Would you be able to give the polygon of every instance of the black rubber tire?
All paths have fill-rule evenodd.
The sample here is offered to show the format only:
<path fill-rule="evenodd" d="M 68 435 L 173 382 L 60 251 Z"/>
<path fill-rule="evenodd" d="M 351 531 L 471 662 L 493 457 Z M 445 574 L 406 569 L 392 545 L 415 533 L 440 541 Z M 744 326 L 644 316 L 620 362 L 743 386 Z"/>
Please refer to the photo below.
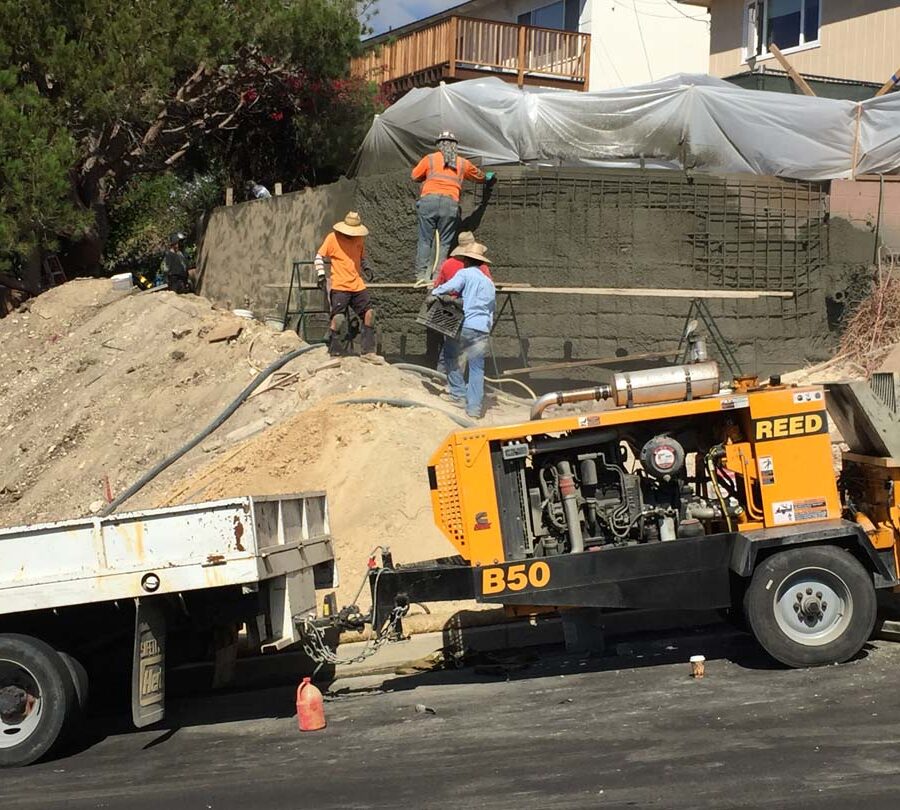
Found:
<path fill-rule="evenodd" d="M 41 693 L 41 723 L 21 744 L 8 748 L 0 748 L 0 767 L 16 767 L 28 765 L 44 757 L 63 740 L 73 709 L 78 703 L 73 678 L 61 656 L 49 645 L 37 638 L 16 634 L 1 634 L 0 639 L 0 660 L 12 661 L 28 670 L 36 680 Z"/>
<path fill-rule="evenodd" d="M 754 572 L 744 600 L 744 611 L 751 631 L 763 648 L 774 658 L 787 666 L 795 668 L 812 667 L 846 662 L 860 651 L 870 636 L 877 614 L 876 595 L 871 574 L 846 550 L 833 546 L 808 546 L 777 552 L 762 562 Z M 806 645 L 791 638 L 780 628 L 775 615 L 775 595 L 782 582 L 793 573 L 806 568 L 816 568 L 828 570 L 843 580 L 851 596 L 853 607 L 851 617 L 841 634 L 827 643 L 816 645 Z"/>
<path fill-rule="evenodd" d="M 59 655 L 65 664 L 71 678 L 75 689 L 76 701 L 70 714 L 73 720 L 78 720 L 86 711 L 89 698 L 89 677 L 86 669 L 77 658 L 66 652 L 58 651 Z"/>

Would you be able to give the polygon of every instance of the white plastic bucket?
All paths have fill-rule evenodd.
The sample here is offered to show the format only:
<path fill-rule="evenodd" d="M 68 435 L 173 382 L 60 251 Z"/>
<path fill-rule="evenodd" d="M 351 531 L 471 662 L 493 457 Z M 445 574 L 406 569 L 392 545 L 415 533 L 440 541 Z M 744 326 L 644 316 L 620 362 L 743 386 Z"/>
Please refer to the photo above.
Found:
<path fill-rule="evenodd" d="M 114 290 L 123 291 L 127 291 L 131 290 L 133 286 L 132 275 L 131 273 L 120 273 L 122 274 L 117 274 L 111 277 L 112 287 Z"/>

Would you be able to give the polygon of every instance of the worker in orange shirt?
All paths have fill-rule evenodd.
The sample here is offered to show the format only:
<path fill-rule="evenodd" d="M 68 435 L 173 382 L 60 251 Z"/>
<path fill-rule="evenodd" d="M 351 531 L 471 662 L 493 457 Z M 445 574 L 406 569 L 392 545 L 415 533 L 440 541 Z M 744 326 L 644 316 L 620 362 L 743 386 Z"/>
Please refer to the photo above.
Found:
<path fill-rule="evenodd" d="M 329 353 L 334 356 L 342 354 L 338 334 L 338 317 L 344 317 L 351 307 L 362 321 L 361 334 L 361 350 L 364 358 L 374 358 L 376 346 L 374 323 L 374 312 L 363 274 L 371 275 L 371 268 L 365 256 L 364 239 L 369 233 L 357 212 L 349 212 L 343 221 L 336 223 L 321 245 L 315 258 L 318 285 L 324 287 L 326 283 L 325 259 L 331 259 L 330 293 L 329 297 L 330 319 Z"/>
<path fill-rule="evenodd" d="M 452 132 L 444 131 L 437 138 L 438 151 L 427 155 L 412 169 L 411 176 L 414 181 L 423 183 L 420 198 L 417 203 L 418 225 L 418 243 L 416 261 L 416 286 L 426 286 L 432 279 L 433 269 L 441 265 L 446 259 L 459 227 L 460 215 L 460 198 L 463 182 L 469 180 L 480 183 L 494 181 L 494 172 L 483 172 L 468 160 L 458 156 L 458 140 Z M 438 233 L 440 244 L 437 262 L 431 262 L 435 231 Z"/>

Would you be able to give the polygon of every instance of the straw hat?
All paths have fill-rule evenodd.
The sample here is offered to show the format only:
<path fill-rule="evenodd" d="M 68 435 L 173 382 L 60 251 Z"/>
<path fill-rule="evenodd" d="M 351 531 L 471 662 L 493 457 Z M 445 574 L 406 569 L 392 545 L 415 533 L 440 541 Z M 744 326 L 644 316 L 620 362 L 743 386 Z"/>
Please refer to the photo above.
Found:
<path fill-rule="evenodd" d="M 469 231 L 464 231 L 459 233 L 457 240 L 458 247 L 453 249 L 455 250 L 450 254 L 455 256 L 455 251 L 461 247 L 471 245 L 477 243 L 473 232 Z"/>
<path fill-rule="evenodd" d="M 476 242 L 469 245 L 460 245 L 451 253 L 455 257 L 464 257 L 474 259 L 481 263 L 488 264 L 493 262 L 485 256 L 486 247 L 482 244 Z"/>
<path fill-rule="evenodd" d="M 357 212 L 352 211 L 347 214 L 342 222 L 336 223 L 333 227 L 334 230 L 348 236 L 368 236 L 369 230 L 362 224 L 360 216 Z"/>

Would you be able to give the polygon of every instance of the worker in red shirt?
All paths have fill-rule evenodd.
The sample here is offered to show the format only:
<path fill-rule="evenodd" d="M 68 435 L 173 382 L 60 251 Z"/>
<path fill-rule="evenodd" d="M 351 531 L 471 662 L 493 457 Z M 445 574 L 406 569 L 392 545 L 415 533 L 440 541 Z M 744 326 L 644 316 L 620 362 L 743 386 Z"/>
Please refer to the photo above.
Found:
<path fill-rule="evenodd" d="M 474 234 L 470 231 L 464 231 L 459 234 L 457 247 L 451 252 L 449 257 L 441 264 L 438 274 L 434 281 L 434 286 L 438 286 L 452 279 L 455 274 L 465 266 L 464 261 L 458 257 L 459 253 L 477 243 Z M 489 279 L 493 280 L 488 265 L 483 263 L 478 267 Z M 487 247 L 482 245 L 482 251 L 486 253 Z"/>
<path fill-rule="evenodd" d="M 452 132 L 444 131 L 437 138 L 438 151 L 427 155 L 412 169 L 411 176 L 414 181 L 423 183 L 420 198 L 417 203 L 418 227 L 418 243 L 416 261 L 416 285 L 425 286 L 431 281 L 434 267 L 439 266 L 447 258 L 451 245 L 455 239 L 460 219 L 460 197 L 464 180 L 482 183 L 494 181 L 494 172 L 483 172 L 468 160 L 458 155 L 458 140 Z M 439 239 L 438 259 L 432 263 L 432 254 L 436 231 Z"/>

